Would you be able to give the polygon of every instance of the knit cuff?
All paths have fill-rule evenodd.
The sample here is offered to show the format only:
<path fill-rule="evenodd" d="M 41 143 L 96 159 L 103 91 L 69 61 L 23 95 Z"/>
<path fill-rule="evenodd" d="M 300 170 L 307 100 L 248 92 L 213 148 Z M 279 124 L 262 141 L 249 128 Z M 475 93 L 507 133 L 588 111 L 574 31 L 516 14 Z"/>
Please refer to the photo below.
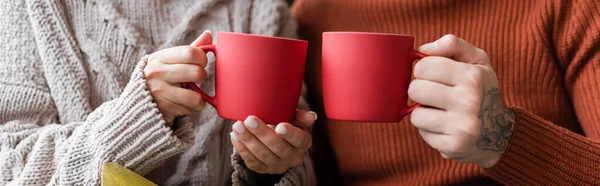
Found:
<path fill-rule="evenodd" d="M 188 148 L 193 144 L 193 137 L 192 122 L 186 117 L 179 119 L 176 124 L 178 128 L 174 131 L 166 126 L 166 122 L 163 118 L 147 88 L 146 81 L 144 78 L 143 70 L 147 62 L 147 57 L 144 57 L 138 64 L 129 82 L 124 91 L 118 99 L 112 102 L 113 106 L 104 113 L 109 116 L 100 118 L 108 120 L 105 125 L 98 126 L 99 140 L 99 148 L 104 148 L 106 156 L 113 156 L 111 157 L 103 157 L 104 161 L 115 161 L 120 164 L 125 166 L 135 172 L 143 175 L 161 164 L 168 158 L 183 151 Z"/>
<path fill-rule="evenodd" d="M 600 171 L 598 167 L 600 164 L 600 145 L 596 142 L 592 142 L 584 137 L 559 126 L 553 124 L 523 109 L 517 108 L 512 108 L 516 114 L 516 119 L 514 131 L 508 147 L 499 161 L 492 167 L 486 170 L 488 176 L 506 185 L 583 185 L 600 185 Z"/>
<path fill-rule="evenodd" d="M 297 186 L 316 185 L 316 181 L 314 175 L 311 160 L 307 153 L 304 159 L 303 163 L 299 166 L 291 168 L 285 173 L 281 177 L 281 179 L 274 183 L 275 186 Z M 234 152 L 231 156 L 232 165 L 234 169 L 232 176 L 233 185 L 238 186 L 259 185 L 257 181 L 260 177 L 268 175 L 259 174 L 247 168 L 239 154 L 234 150 Z"/>

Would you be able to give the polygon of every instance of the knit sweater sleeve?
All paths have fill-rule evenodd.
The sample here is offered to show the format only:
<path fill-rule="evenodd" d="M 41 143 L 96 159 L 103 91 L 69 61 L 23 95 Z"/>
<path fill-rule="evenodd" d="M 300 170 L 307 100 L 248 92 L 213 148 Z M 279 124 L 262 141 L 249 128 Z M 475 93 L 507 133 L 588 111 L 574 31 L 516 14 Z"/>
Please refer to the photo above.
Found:
<path fill-rule="evenodd" d="M 142 70 L 147 63 L 143 59 L 137 66 L 128 84 L 120 97 L 112 101 L 106 102 L 90 114 L 85 121 L 68 123 L 44 124 L 28 123 L 23 120 L 14 120 L 0 125 L 0 185 L 61 185 L 80 184 L 99 185 L 102 165 L 107 162 L 116 162 L 140 174 L 144 174 L 157 166 L 167 158 L 180 152 L 193 143 L 191 124 L 186 118 L 179 122 L 176 132 L 165 126 L 165 122 L 148 92 Z"/>
<path fill-rule="evenodd" d="M 190 122 L 185 119 L 179 121 L 177 130 L 173 131 L 165 126 L 165 122 L 148 92 L 142 70 L 146 63 L 143 59 L 137 66 L 128 84 L 120 97 L 112 101 L 106 102 L 89 115 L 85 121 L 68 123 L 44 124 L 28 123 L 22 120 L 14 120 L 0 125 L 0 185 L 10 184 L 19 185 L 38 185 L 43 184 L 58 185 L 80 183 L 99 185 L 102 164 L 108 162 L 116 162 L 140 174 L 144 174 L 160 164 L 165 159 L 182 151 L 192 144 L 193 136 Z"/>
<path fill-rule="evenodd" d="M 554 7 L 557 13 L 556 20 L 560 27 L 555 27 L 554 37 L 558 59 L 565 68 L 565 85 L 570 94 L 575 111 L 583 131 L 583 135 L 575 133 L 543 119 L 524 109 L 512 107 L 516 114 L 516 121 L 513 135 L 508 148 L 496 165 L 485 171 L 488 175 L 506 185 L 600 185 L 600 26 L 600 2 L 593 0 L 575 0 L 573 1 L 560 1 L 567 4 L 558 4 Z"/>
<path fill-rule="evenodd" d="M 242 158 L 235 151 L 231 157 L 234 172 L 232 176 L 233 185 L 263 185 L 272 184 L 280 186 L 297 185 L 316 185 L 311 159 L 307 153 L 302 164 L 296 167 L 290 168 L 287 172 L 282 175 L 265 175 L 257 173 L 247 168 L 244 163 Z M 266 12 L 277 12 L 277 16 L 270 16 L 270 20 L 253 20 L 254 25 L 250 25 L 252 33 L 264 35 L 272 35 L 287 38 L 297 38 L 296 30 L 297 25 L 295 20 L 284 1 L 278 0 L 269 0 L 265 1 L 255 1 L 254 7 L 262 7 L 263 9 L 259 10 L 254 10 L 252 18 L 264 18 L 268 16 L 260 16 Z M 302 93 L 298 105 L 298 109 L 310 109 L 305 99 L 306 93 L 306 87 L 303 83 Z M 271 28 L 273 24 L 278 25 L 276 30 Z M 274 10 L 264 10 L 266 7 Z"/>

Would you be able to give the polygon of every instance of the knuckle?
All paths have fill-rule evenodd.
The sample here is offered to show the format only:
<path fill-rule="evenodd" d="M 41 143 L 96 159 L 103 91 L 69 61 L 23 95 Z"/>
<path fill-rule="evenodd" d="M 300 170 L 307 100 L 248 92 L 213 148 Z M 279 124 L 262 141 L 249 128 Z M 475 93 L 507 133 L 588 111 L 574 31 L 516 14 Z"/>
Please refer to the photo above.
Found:
<path fill-rule="evenodd" d="M 479 86 L 481 83 L 483 78 L 484 72 L 478 67 L 470 67 L 467 74 L 467 80 L 469 84 L 475 86 Z"/>
<path fill-rule="evenodd" d="M 482 132 L 480 131 L 481 127 L 478 119 L 468 119 L 465 123 L 465 127 L 464 132 L 472 136 L 477 136 Z"/>
<path fill-rule="evenodd" d="M 193 107 L 194 111 L 199 111 L 203 109 L 205 105 L 205 101 L 203 99 L 199 94 L 194 93 L 189 95 L 191 95 L 190 101 L 191 100 L 193 100 Z"/>
<path fill-rule="evenodd" d="M 203 82 L 206 76 L 206 72 L 205 69 L 198 66 L 194 66 L 193 71 L 194 79 L 199 82 Z"/>
<path fill-rule="evenodd" d="M 198 59 L 196 58 L 200 57 L 200 51 L 194 47 L 188 46 L 186 46 L 185 49 L 186 55 L 191 59 Z"/>
<path fill-rule="evenodd" d="M 450 39 L 457 39 L 458 37 L 453 34 L 446 34 L 441 38 Z"/>
<path fill-rule="evenodd" d="M 488 53 L 484 50 L 479 48 L 477 48 L 477 52 L 479 57 L 479 60 L 482 61 L 488 62 L 490 61 Z"/>
<path fill-rule="evenodd" d="M 149 65 L 145 68 L 144 69 L 144 74 L 147 80 L 148 79 L 152 79 L 161 77 L 165 74 L 165 70 L 162 68 L 158 67 L 158 65 Z"/>
<path fill-rule="evenodd" d="M 192 61 L 198 61 L 205 65 L 206 62 L 206 55 L 204 51 L 198 48 L 194 47 L 188 46 L 187 53 L 189 57 Z"/>
<path fill-rule="evenodd" d="M 486 51 L 482 49 L 478 48 L 477 49 L 477 53 L 478 53 L 483 57 L 487 57 L 488 55 Z"/>
<path fill-rule="evenodd" d="M 478 111 L 481 105 L 481 100 L 480 100 L 475 96 L 466 96 L 462 99 L 461 104 L 463 109 L 469 112 L 473 113 Z"/>
<path fill-rule="evenodd" d="M 459 43 L 459 38 L 456 36 L 452 34 L 448 34 L 444 35 L 441 39 L 441 41 L 442 41 L 448 45 L 449 46 L 457 46 Z"/>
<path fill-rule="evenodd" d="M 156 59 L 156 54 L 157 56 L 156 52 L 151 54 L 148 56 L 148 64 L 156 63 L 157 62 Z"/>

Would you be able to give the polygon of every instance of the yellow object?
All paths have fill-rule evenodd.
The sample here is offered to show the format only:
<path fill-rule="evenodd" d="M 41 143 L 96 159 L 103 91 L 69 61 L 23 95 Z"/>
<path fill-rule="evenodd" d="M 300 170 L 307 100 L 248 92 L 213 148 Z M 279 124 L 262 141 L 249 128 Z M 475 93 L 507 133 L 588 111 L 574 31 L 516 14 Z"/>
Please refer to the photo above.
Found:
<path fill-rule="evenodd" d="M 104 163 L 103 165 L 101 181 L 101 186 L 157 186 L 157 185 L 128 169 L 114 162 Z"/>

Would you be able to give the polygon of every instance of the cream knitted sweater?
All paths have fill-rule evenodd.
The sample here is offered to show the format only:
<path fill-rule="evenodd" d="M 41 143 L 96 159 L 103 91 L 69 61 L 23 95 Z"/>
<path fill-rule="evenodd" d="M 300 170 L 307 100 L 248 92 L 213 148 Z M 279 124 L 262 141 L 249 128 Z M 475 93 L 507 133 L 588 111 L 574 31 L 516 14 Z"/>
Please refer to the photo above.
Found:
<path fill-rule="evenodd" d="M 203 30 L 240 32 L 283 37 L 294 37 L 295 26 L 286 6 L 282 0 L 94 0 L 2 0 L 0 7 L 0 185 L 99 185 L 102 164 L 106 162 L 117 162 L 161 185 L 204 185 L 253 184 L 259 175 L 245 168 L 241 159 L 233 152 L 228 134 L 231 129 L 231 122 L 218 117 L 213 107 L 207 106 L 202 112 L 178 120 L 176 132 L 164 126 L 164 121 L 147 89 L 142 70 L 146 63 L 142 56 L 164 48 L 191 43 Z M 313 183 L 310 163 L 307 159 L 302 166 L 290 169 L 281 179 L 280 184 L 304 185 Z M 208 92 L 214 92 L 214 58 L 210 56 L 207 80 L 201 87 Z"/>

